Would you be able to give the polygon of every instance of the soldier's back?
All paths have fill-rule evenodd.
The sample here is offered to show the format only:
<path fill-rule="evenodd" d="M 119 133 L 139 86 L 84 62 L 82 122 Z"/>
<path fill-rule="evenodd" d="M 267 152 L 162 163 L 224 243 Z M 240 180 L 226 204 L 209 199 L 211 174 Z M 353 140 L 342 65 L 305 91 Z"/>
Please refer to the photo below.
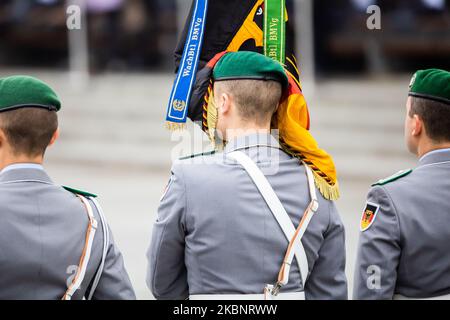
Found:
<path fill-rule="evenodd" d="M 262 293 L 265 284 L 275 283 L 288 245 L 288 241 L 262 196 L 248 174 L 241 165 L 228 158 L 225 154 L 236 149 L 245 153 L 254 161 L 267 178 L 295 226 L 299 225 L 305 210 L 311 201 L 305 168 L 299 160 L 272 146 L 257 146 L 242 148 L 243 143 L 236 148 L 229 147 L 222 153 L 185 159 L 175 164 L 173 168 L 174 175 L 183 179 L 185 186 L 183 198 L 186 203 L 185 225 L 186 235 L 186 261 L 190 294 L 247 294 Z M 343 251 L 344 229 L 334 204 L 318 194 L 319 209 L 310 223 L 302 240 L 308 260 L 310 276 L 304 288 L 297 263 L 292 263 L 289 283 L 283 290 L 289 292 L 305 290 L 307 298 L 330 298 L 345 299 L 347 294 L 344 270 L 345 259 Z M 333 255 L 320 251 L 330 233 L 336 236 L 336 250 Z M 324 274 L 320 260 L 335 259 L 334 265 L 330 265 L 330 274 Z M 322 285 L 328 286 L 329 291 L 321 295 L 317 289 Z M 318 272 L 312 272 L 316 265 Z M 335 272 L 341 266 L 342 270 Z M 329 281 L 329 276 L 335 279 Z"/>
<path fill-rule="evenodd" d="M 0 279 L 0 299 L 61 299 L 64 295 L 77 270 L 85 243 L 89 221 L 86 210 L 78 197 L 60 186 L 54 185 L 44 170 L 34 169 L 16 169 L 0 174 L 0 271 L 2 275 Z M 85 279 L 80 289 L 74 294 L 74 299 L 83 297 L 100 263 L 103 245 L 103 230 L 98 213 L 94 211 L 94 216 L 99 222 Z"/>
<path fill-rule="evenodd" d="M 447 158 L 438 159 L 444 155 L 428 155 L 422 160 L 420 165 L 407 176 L 384 186 L 385 190 L 391 199 L 397 213 L 400 235 L 401 256 L 399 262 L 397 285 L 397 293 L 410 297 L 431 297 L 450 293 L 450 258 L 448 247 L 450 240 L 450 230 L 448 226 L 450 219 L 450 152 L 446 152 Z"/>

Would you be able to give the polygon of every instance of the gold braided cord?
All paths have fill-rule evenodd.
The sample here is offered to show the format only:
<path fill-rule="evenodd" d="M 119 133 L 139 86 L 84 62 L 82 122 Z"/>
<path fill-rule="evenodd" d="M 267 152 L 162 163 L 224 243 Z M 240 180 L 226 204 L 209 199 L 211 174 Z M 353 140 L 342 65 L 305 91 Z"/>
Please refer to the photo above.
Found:
<path fill-rule="evenodd" d="M 209 104 L 213 102 L 211 98 L 213 95 L 213 84 L 212 79 L 210 79 L 208 87 L 203 99 L 202 116 L 202 130 L 210 136 L 210 129 L 214 129 L 215 125 L 215 122 L 211 122 L 211 117 L 209 114 Z M 211 126 L 214 124 L 213 128 Z"/>

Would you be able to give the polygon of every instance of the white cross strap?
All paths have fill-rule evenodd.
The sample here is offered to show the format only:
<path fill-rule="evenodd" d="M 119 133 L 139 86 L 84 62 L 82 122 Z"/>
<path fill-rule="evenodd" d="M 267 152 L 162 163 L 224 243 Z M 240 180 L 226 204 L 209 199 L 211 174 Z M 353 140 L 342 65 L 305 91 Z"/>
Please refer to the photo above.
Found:
<path fill-rule="evenodd" d="M 87 229 L 85 246 L 84 246 L 77 271 L 73 280 L 63 297 L 62 300 L 71 300 L 74 293 L 78 290 L 82 283 L 84 279 L 87 269 L 91 254 L 94 239 L 97 227 L 97 221 L 94 216 L 92 208 L 89 202 L 84 196 L 78 195 L 78 196 L 84 205 L 89 219 L 88 229 Z"/>
<path fill-rule="evenodd" d="M 255 163 L 246 155 L 239 151 L 228 153 L 228 157 L 235 160 L 243 166 L 255 184 L 276 219 L 289 243 L 289 246 L 284 261 L 283 265 L 280 271 L 277 287 L 270 290 L 277 296 L 280 287 L 288 283 L 290 266 L 295 255 L 301 276 L 303 285 L 305 285 L 308 274 L 308 263 L 306 255 L 301 239 L 312 217 L 313 213 L 317 211 L 318 205 L 313 175 L 309 168 L 305 166 L 307 174 L 310 194 L 312 200 L 306 211 L 298 228 L 295 227 L 272 187 L 267 179 Z"/>
<path fill-rule="evenodd" d="M 108 227 L 106 219 L 102 209 L 98 202 L 95 198 L 91 198 L 92 201 L 97 210 L 102 224 L 103 236 L 103 246 L 102 257 L 101 262 L 93 281 L 87 300 L 91 300 L 94 294 L 99 282 L 103 272 L 106 258 L 109 244 L 110 242 L 110 236 Z"/>

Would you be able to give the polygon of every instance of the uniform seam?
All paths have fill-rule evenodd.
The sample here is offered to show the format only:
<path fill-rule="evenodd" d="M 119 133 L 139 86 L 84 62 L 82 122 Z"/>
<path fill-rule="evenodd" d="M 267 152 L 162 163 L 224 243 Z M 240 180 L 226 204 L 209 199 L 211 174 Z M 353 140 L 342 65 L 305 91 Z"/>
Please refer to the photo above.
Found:
<path fill-rule="evenodd" d="M 390 202 L 391 203 L 394 210 L 394 214 L 398 231 L 398 237 L 399 241 L 401 241 L 400 224 L 400 220 L 398 216 L 398 212 L 395 204 L 392 198 L 385 187 L 381 187 L 380 185 L 380 189 L 383 190 L 383 191 Z"/>
<path fill-rule="evenodd" d="M 189 210 L 189 206 L 187 193 L 187 189 L 185 175 L 182 166 L 180 166 L 180 172 L 182 177 L 182 181 L 184 194 L 184 199 L 185 205 L 183 210 L 184 218 L 184 230 L 186 234 L 188 228 L 187 221 L 187 217 Z M 201 284 L 202 288 L 205 288 L 204 280 L 202 280 L 206 278 L 202 275 L 203 273 L 198 260 L 198 257 L 194 254 L 195 261 L 197 266 L 198 266 L 198 271 L 201 276 L 202 281 Z M 183 261 L 185 262 L 186 256 L 186 242 L 185 244 L 184 257 Z M 189 284 L 187 281 L 188 292 L 190 295 L 190 291 Z M 188 275 L 188 270 L 186 267 L 186 276 L 189 276 Z M 187 277 L 186 278 L 186 282 L 187 280 L 188 281 Z"/>
<path fill-rule="evenodd" d="M 328 222 L 327 229 L 325 233 L 328 234 L 330 232 L 331 226 L 331 204 L 328 200 L 327 202 L 328 206 Z"/>
<path fill-rule="evenodd" d="M 325 231 L 324 231 L 322 235 L 323 235 L 325 241 L 326 236 L 329 234 L 331 227 L 331 205 L 330 201 L 326 201 L 328 205 L 328 218 L 327 227 Z M 318 212 L 314 214 L 316 215 L 320 213 Z M 322 245 L 320 248 L 322 248 L 323 244 Z"/>
<path fill-rule="evenodd" d="M 103 257 L 103 244 L 106 240 L 106 230 L 104 230 L 102 221 L 103 221 L 102 217 L 101 217 L 96 205 L 95 204 L 92 199 L 88 198 L 89 203 L 90 203 L 93 210 L 94 216 L 101 228 L 102 240 L 101 247 L 101 255 L 100 260 L 98 264 L 95 268 L 90 280 L 85 277 L 86 287 L 84 291 L 84 295 L 89 295 L 91 290 L 87 290 L 91 288 L 101 265 Z M 101 281 L 107 261 L 108 255 L 111 249 L 110 242 L 107 242 L 107 249 L 105 255 L 105 264 L 101 273 L 99 277 L 99 284 Z M 97 238 L 98 241 L 99 232 L 96 233 L 94 237 L 94 242 Z M 93 255 L 92 257 L 93 252 L 92 251 L 91 258 L 88 263 L 88 267 L 92 261 Z M 122 282 L 124 279 L 123 270 L 120 272 L 122 279 Z M 108 229 L 108 224 L 105 218 L 105 225 Z M 88 276 L 88 268 L 85 275 Z M 100 228 L 96 228 L 98 232 Z M 96 291 L 94 290 L 94 296 Z M 80 289 L 82 288 L 80 285 Z"/>
<path fill-rule="evenodd" d="M 156 288 L 155 282 L 157 270 L 159 265 L 158 262 L 159 262 L 158 259 L 155 259 L 155 266 L 153 275 L 152 280 L 152 290 L 155 297 L 157 298 L 161 296 L 158 292 Z M 162 243 L 167 226 L 167 224 L 165 224 L 162 232 L 162 236 L 159 241 L 159 243 L 157 247 L 156 255 L 159 255 L 159 253 L 161 250 Z"/>
<path fill-rule="evenodd" d="M 180 164 L 180 174 L 182 182 L 184 194 L 184 204 L 183 211 L 184 229 L 183 227 L 184 234 L 184 238 L 183 263 L 185 264 L 186 254 L 186 238 L 185 238 L 188 227 L 187 224 L 187 215 L 189 211 L 188 208 L 189 205 L 187 199 L 188 199 L 187 192 L 188 189 L 186 185 L 186 181 L 184 171 L 182 166 Z M 186 278 L 188 293 L 189 295 L 189 287 L 188 280 L 187 275 L 188 277 L 188 271 L 186 267 L 187 266 L 185 266 Z M 201 270 L 198 271 L 201 273 Z"/>
<path fill-rule="evenodd" d="M 155 266 L 155 271 L 152 278 L 152 286 L 153 292 L 156 298 L 162 297 L 161 296 L 156 288 L 155 282 L 156 276 L 156 269 L 157 271 L 159 265 L 158 263 L 158 259 L 156 259 Z M 160 240 L 157 249 L 157 255 L 159 255 L 164 237 L 167 228 L 167 224 L 165 224 L 163 229 L 162 234 L 163 235 Z M 181 180 L 184 191 L 185 202 L 185 206 L 187 206 L 185 182 L 181 179 L 179 180 Z M 180 165 L 180 176 L 184 179 L 184 175 L 181 166 Z M 184 218 L 186 218 L 185 209 L 184 207 L 183 210 Z M 173 171 L 173 175 L 175 176 L 175 174 Z M 186 223 L 185 226 L 186 228 Z"/>
<path fill-rule="evenodd" d="M 187 230 L 187 213 L 189 210 L 188 211 L 187 192 L 186 181 L 182 166 L 180 166 L 180 176 L 183 188 L 184 199 L 183 214 L 184 230 L 185 234 Z"/>
<path fill-rule="evenodd" d="M 331 231 L 331 205 L 330 201 L 327 201 L 328 207 L 328 219 L 327 228 L 323 234 L 323 238 L 324 238 L 322 243 L 318 251 L 319 256 L 321 251 L 326 241 L 326 239 Z M 315 265 L 315 262 L 312 264 Z M 313 268 L 313 266 L 310 267 Z"/>
<path fill-rule="evenodd" d="M 39 265 L 38 276 L 40 279 L 43 267 L 43 244 L 41 222 L 42 224 L 42 219 L 40 206 L 38 194 L 37 196 L 36 194 L 35 199 L 36 208 L 38 212 L 38 222 L 39 220 L 38 227 L 38 231 L 40 242 L 39 244 L 40 248 L 40 258 Z"/>
<path fill-rule="evenodd" d="M 0 182 L 0 185 L 12 184 L 17 183 L 25 183 L 23 182 L 30 183 L 28 182 L 35 183 L 40 183 L 50 185 L 54 185 L 54 184 L 49 182 L 38 180 L 14 180 L 12 181 L 6 181 Z"/>

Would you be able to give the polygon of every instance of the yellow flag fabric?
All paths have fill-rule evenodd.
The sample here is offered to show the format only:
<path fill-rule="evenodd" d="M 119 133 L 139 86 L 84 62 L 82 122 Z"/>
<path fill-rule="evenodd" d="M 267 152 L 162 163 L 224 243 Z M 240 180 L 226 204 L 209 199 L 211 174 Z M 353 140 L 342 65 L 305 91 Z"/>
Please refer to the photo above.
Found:
<path fill-rule="evenodd" d="M 332 157 L 318 146 L 316 141 L 309 131 L 309 114 L 307 104 L 305 99 L 295 80 L 289 75 L 290 83 L 289 90 L 282 101 L 272 122 L 272 127 L 279 130 L 280 141 L 285 151 L 300 159 L 313 170 L 315 177 L 316 185 L 324 197 L 330 200 L 335 200 L 339 198 L 339 189 L 336 170 Z"/>

